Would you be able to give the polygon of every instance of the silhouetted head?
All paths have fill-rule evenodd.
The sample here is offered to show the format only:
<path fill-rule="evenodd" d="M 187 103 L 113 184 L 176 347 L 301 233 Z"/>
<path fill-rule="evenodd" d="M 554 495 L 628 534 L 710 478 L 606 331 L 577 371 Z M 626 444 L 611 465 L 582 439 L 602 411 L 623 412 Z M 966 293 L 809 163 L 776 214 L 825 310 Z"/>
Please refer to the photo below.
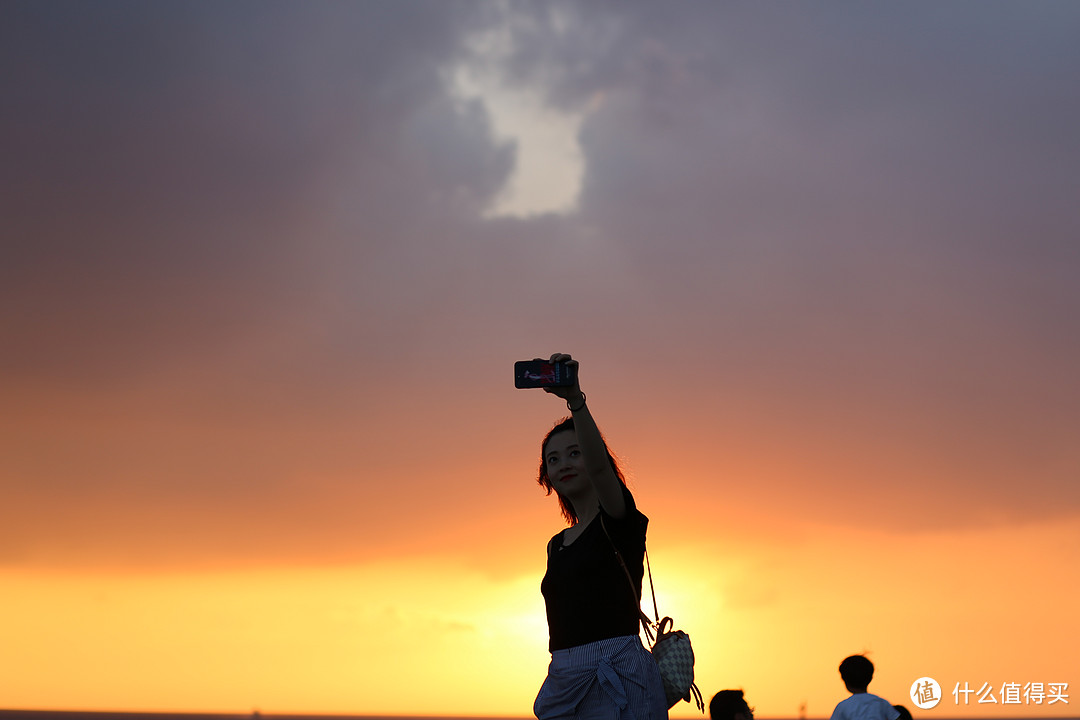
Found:
<path fill-rule="evenodd" d="M 854 655 L 844 659 L 839 666 L 839 671 L 847 689 L 852 692 L 865 692 L 873 677 L 874 667 L 871 661 L 863 655 Z"/>
<path fill-rule="evenodd" d="M 545 436 L 542 442 L 538 480 L 538 484 L 545 488 L 547 496 L 555 492 L 558 498 L 562 514 L 569 524 L 574 526 L 578 521 L 578 517 L 570 500 L 557 491 L 552 482 L 548 472 L 547 446 L 552 437 L 563 432 L 576 433 L 573 417 L 568 417 L 556 424 Z M 625 486 L 625 479 L 605 440 L 604 446 L 607 457 L 613 471 L 621 483 Z"/>
<path fill-rule="evenodd" d="M 753 710 L 745 700 L 743 690 L 721 690 L 714 695 L 709 705 L 709 712 L 711 720 L 753 720 Z"/>
<path fill-rule="evenodd" d="M 896 705 L 892 706 L 900 713 L 898 720 L 914 720 L 909 710 L 905 706 L 901 705 Z"/>

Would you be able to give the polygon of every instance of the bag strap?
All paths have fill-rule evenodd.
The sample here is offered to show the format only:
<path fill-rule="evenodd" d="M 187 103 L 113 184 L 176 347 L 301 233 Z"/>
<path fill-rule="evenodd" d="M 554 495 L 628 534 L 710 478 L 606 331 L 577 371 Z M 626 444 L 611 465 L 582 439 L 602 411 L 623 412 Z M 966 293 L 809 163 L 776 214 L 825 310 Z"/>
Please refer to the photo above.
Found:
<path fill-rule="evenodd" d="M 640 622 L 650 643 L 654 643 L 654 636 L 653 627 L 658 626 L 660 621 L 653 582 L 651 574 L 651 566 L 649 566 L 649 577 L 656 616 L 655 623 L 640 607 L 640 603 L 638 599 L 638 589 L 620 552 L 609 533 L 604 522 L 602 511 L 600 515 L 601 527 L 612 548 L 614 553 L 628 580 L 631 592 L 631 598 L 638 610 Z M 646 562 L 648 566 L 647 547 L 645 551 Z"/>
<path fill-rule="evenodd" d="M 655 620 L 658 624 L 660 621 L 660 617 L 658 609 L 651 571 L 651 564 L 648 557 L 647 546 L 644 550 L 646 565 L 650 582 L 650 588 L 654 605 Z"/>
<path fill-rule="evenodd" d="M 633 601 L 638 607 L 640 621 L 651 646 L 655 646 L 655 642 L 661 638 L 666 632 L 665 628 L 673 626 L 673 620 L 669 617 L 660 619 L 647 551 L 645 547 L 645 558 L 656 615 L 656 623 L 652 622 L 646 613 L 640 609 L 637 592 L 637 587 L 616 545 L 607 530 L 603 520 L 603 512 L 600 513 L 601 526 L 611 545 L 615 555 L 627 578 L 630 586 Z M 691 682 L 689 693 L 702 713 L 706 710 L 703 698 L 696 684 Z M 657 628 L 655 638 L 653 632 L 653 627 Z"/>

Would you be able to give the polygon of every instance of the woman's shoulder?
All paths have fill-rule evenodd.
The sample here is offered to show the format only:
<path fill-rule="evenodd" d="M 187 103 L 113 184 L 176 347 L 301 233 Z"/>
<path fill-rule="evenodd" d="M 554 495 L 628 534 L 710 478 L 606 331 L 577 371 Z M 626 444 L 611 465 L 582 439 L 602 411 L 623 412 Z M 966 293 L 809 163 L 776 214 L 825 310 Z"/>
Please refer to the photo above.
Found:
<path fill-rule="evenodd" d="M 560 548 L 564 543 L 564 539 L 566 530 L 564 529 L 551 537 L 547 543 L 546 550 L 547 555 L 550 556 L 552 552 Z"/>

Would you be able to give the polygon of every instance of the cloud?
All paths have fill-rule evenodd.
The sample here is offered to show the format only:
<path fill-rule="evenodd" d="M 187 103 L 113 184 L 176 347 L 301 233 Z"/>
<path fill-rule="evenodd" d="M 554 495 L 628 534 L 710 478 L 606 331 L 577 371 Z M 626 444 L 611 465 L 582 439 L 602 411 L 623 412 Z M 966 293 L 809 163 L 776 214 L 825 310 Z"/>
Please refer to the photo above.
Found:
<path fill-rule="evenodd" d="M 480 205 L 499 187 L 508 170 L 506 151 L 491 145 L 485 119 L 474 106 L 461 116 L 444 93 L 437 67 L 452 54 L 470 12 L 435 6 L 422 15 L 418 6 L 392 12 L 378 5 L 341 12 L 301 11 L 286 4 L 241 4 L 224 11 L 202 6 L 153 8 L 112 2 L 96 9 L 14 7 L 6 53 L 16 71 L 4 83 L 13 112 L 5 114 L 5 169 L 0 179 L 11 206 L 5 220 L 13 242 L 4 274 L 6 317 L 34 338 L 5 362 L 47 371 L 58 352 L 33 352 L 73 342 L 88 354 L 83 365 L 113 366 L 119 359 L 97 347 L 136 343 L 136 353 L 221 343 L 293 304 L 322 280 L 327 252 L 352 249 L 358 262 L 396 240 L 395 223 L 424 207 L 460 201 Z M 45 325 L 75 334 L 64 338 L 43 337 Z"/>
<path fill-rule="evenodd" d="M 305 7 L 284 3 L 163 6 L 119 3 L 4 6 L 1 134 L 5 248 L 0 270 L 0 318 L 6 334 L 0 397 L 18 412 L 5 421 L 1 473 L 9 505 L 3 552 L 11 557 L 152 562 L 220 549 L 219 557 L 347 558 L 409 547 L 418 516 L 453 546 L 455 519 L 473 512 L 476 495 L 494 498 L 494 514 L 517 512 L 532 498 L 503 489 L 507 473 L 530 482 L 533 448 L 518 429 L 543 426 L 553 405 L 507 391 L 511 361 L 565 346 L 583 357 L 605 431 L 626 441 L 642 477 L 671 473 L 676 496 L 713 492 L 703 467 L 747 482 L 730 493 L 747 508 L 773 502 L 793 516 L 812 505 L 823 521 L 845 523 L 866 503 L 892 508 L 883 522 L 905 527 L 929 492 L 941 494 L 924 524 L 1009 522 L 1075 511 L 1078 458 L 1067 435 L 1077 418 L 1075 314 L 1077 119 L 1075 7 L 1044 3 L 1036 13 L 1004 4 L 911 8 L 784 8 L 755 4 L 665 8 L 646 3 L 512 5 L 432 3 Z M 577 140 L 584 163 L 583 189 L 573 212 L 521 219 L 484 217 L 521 160 L 480 101 L 463 102 L 450 81 L 451 69 L 476 60 L 475 38 L 492 33 L 512 38 L 496 78 L 582 120 Z M 471 472 L 477 487 L 463 492 L 457 473 L 472 466 L 472 430 L 491 426 L 493 458 Z M 654 447 L 644 423 L 669 441 Z"/>
<path fill-rule="evenodd" d="M 581 131 L 587 170 L 580 219 L 611 239 L 629 279 L 623 298 L 650 308 L 633 322 L 682 369 L 676 376 L 714 379 L 693 390 L 703 408 L 714 402 L 716 433 L 770 437 L 806 461 L 780 462 L 781 485 L 801 499 L 806 476 L 831 481 L 838 506 L 851 509 L 845 493 L 866 500 L 860 484 L 888 476 L 903 493 L 945 492 L 946 504 L 965 499 L 975 516 L 1050 513 L 1077 506 L 1069 478 L 1077 461 L 1062 433 L 1075 421 L 1077 390 L 1069 368 L 1078 359 L 1066 308 L 1077 308 L 1080 297 L 1061 269 L 1076 266 L 1077 218 L 1068 208 L 1068 188 L 1076 185 L 1076 137 L 1058 117 L 1076 118 L 1080 96 L 1065 80 L 1076 51 L 1057 28 L 1075 22 L 1075 9 L 1058 5 L 1034 15 L 996 6 L 970 17 L 953 8 L 930 8 L 915 16 L 866 9 L 842 16 L 815 8 L 783 12 L 727 6 L 672 12 L 633 6 L 591 6 L 574 18 L 580 33 L 539 32 L 535 23 L 513 73 L 552 81 L 551 97 L 577 105 L 602 97 Z M 1030 491 L 1016 498 L 1020 482 Z"/>

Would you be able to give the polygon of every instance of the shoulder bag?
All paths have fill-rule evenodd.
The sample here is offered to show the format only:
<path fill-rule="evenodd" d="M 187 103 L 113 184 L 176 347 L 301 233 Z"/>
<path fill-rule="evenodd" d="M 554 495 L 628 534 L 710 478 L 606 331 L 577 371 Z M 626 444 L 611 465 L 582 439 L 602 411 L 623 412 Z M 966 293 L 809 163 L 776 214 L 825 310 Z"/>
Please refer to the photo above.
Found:
<path fill-rule="evenodd" d="M 704 702 L 700 691 L 694 682 L 694 654 L 688 633 L 673 628 L 673 621 L 671 617 L 660 618 L 646 547 L 645 555 L 656 618 L 655 622 L 639 608 L 637 587 L 618 549 L 607 530 L 601 514 L 601 524 L 615 555 L 629 582 L 633 601 L 638 608 L 641 624 L 651 645 L 651 651 L 660 671 L 668 707 L 672 707 L 680 700 L 690 702 L 692 697 L 699 710 L 704 714 Z"/>

